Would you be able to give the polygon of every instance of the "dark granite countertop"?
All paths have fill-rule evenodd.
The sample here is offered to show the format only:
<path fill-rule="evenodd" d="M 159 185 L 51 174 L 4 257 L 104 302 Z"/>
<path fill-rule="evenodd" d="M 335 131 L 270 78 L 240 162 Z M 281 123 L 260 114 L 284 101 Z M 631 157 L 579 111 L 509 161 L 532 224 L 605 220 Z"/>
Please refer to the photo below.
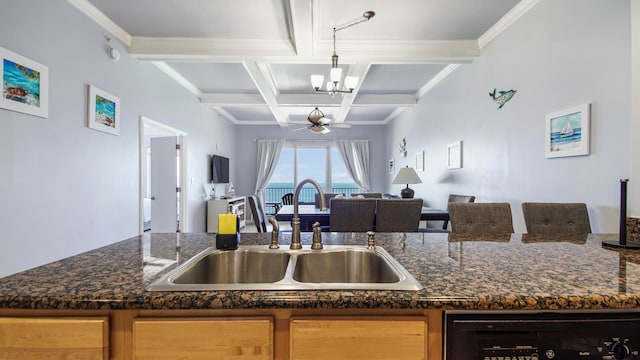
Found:
<path fill-rule="evenodd" d="M 640 308 L 640 251 L 606 249 L 601 246 L 602 239 L 615 240 L 618 235 L 560 236 L 536 236 L 516 234 L 502 237 L 483 238 L 446 234 L 376 234 L 377 243 L 395 257 L 425 288 L 419 291 L 366 291 L 360 290 L 282 291 L 149 292 L 144 290 L 146 285 L 201 251 L 216 244 L 212 234 L 148 234 L 139 236 L 0 279 L 0 308 L 29 309 L 226 309 L 315 308 L 450 309 L 525 310 L 626 309 Z M 335 234 L 323 234 L 324 244 L 366 244 L 366 234 Z M 268 244 L 270 234 L 242 234 L 242 244 Z M 288 244 L 290 234 L 282 233 L 280 244 Z M 302 244 L 310 244 L 310 234 L 302 234 Z"/>

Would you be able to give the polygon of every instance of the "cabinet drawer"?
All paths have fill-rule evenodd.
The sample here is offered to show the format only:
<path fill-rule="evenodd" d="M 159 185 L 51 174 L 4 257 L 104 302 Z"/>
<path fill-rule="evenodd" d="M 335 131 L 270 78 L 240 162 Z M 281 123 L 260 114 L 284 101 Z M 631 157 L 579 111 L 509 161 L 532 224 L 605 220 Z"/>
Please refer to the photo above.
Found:
<path fill-rule="evenodd" d="M 425 359 L 427 352 L 427 343 L 426 339 L 427 327 L 426 317 L 402 317 L 344 318 L 340 317 L 328 318 L 293 317 L 290 323 L 290 358 L 297 360 L 330 359 L 365 359 L 370 360 L 381 359 Z"/>
<path fill-rule="evenodd" d="M 0 359 L 18 359 L 22 360 L 37 359 L 108 359 L 108 317 L 75 318 L 18 318 L 0 317 Z"/>
<path fill-rule="evenodd" d="M 210 360 L 221 359 L 236 359 L 240 360 L 251 359 L 269 360 L 273 358 L 273 318 L 266 318 L 147 318 L 133 320 L 133 346 L 135 359 L 206 359 Z"/>

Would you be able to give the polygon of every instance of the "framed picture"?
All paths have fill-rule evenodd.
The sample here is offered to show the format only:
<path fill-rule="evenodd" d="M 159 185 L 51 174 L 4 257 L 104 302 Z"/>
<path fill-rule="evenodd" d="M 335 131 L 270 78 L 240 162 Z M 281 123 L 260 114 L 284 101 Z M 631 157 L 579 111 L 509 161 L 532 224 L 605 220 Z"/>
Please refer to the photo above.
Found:
<path fill-rule="evenodd" d="M 462 141 L 457 141 L 459 142 L 452 143 L 448 145 L 447 154 L 447 165 L 448 169 L 455 169 L 462 168 Z"/>
<path fill-rule="evenodd" d="M 91 128 L 119 136 L 120 130 L 120 99 L 115 96 L 93 86 L 89 84 L 89 92 L 88 103 L 89 107 L 88 118 L 88 126 Z"/>
<path fill-rule="evenodd" d="M 5 49 L 0 46 L 0 74 L 2 77 L 2 95 L 0 99 L 0 108 L 21 112 L 45 118 L 48 118 L 48 67 Z"/>
<path fill-rule="evenodd" d="M 390 159 L 389 162 L 389 174 L 394 174 L 395 172 L 395 166 L 394 159 Z"/>
<path fill-rule="evenodd" d="M 424 171 L 424 151 L 419 151 L 421 152 L 416 153 L 416 162 L 415 167 L 416 171 Z"/>
<path fill-rule="evenodd" d="M 549 158 L 573 156 L 585 155 L 589 155 L 590 111 L 590 105 L 589 103 L 559 111 L 546 115 L 545 149 L 546 157 Z"/>

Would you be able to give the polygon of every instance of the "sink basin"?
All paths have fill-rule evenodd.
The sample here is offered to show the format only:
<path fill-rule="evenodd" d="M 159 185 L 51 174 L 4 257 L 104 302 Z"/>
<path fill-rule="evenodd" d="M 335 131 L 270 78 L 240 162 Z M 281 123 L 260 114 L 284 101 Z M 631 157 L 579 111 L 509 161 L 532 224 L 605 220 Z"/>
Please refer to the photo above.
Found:
<path fill-rule="evenodd" d="M 172 277 L 172 281 L 177 284 L 223 284 L 246 283 L 271 283 L 283 279 L 290 258 L 289 254 L 281 252 L 272 252 L 244 249 L 233 251 L 220 251 L 211 249 L 193 261 L 193 266 L 185 266 L 182 271 L 178 272 Z"/>
<path fill-rule="evenodd" d="M 400 281 L 399 275 L 387 260 L 377 253 L 364 248 L 360 250 L 353 249 L 343 250 L 331 250 L 301 254 L 297 257 L 296 264 L 293 274 L 294 281 L 313 283 L 394 283 Z"/>
<path fill-rule="evenodd" d="M 370 250 L 363 246 L 327 246 L 322 250 L 312 250 L 307 246 L 300 250 L 292 250 L 285 248 L 273 250 L 264 245 L 241 246 L 236 250 L 218 250 L 214 248 L 208 248 L 148 286 L 147 291 L 205 291 L 228 290 L 321 290 L 338 289 L 391 290 L 419 290 L 423 287 L 392 257 L 381 247 Z"/>

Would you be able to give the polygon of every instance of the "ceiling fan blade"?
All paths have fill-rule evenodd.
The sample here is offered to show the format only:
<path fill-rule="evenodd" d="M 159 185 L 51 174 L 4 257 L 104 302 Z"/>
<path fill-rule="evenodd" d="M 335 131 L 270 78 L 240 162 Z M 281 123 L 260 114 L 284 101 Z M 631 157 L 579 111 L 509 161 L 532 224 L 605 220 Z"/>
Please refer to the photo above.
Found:
<path fill-rule="evenodd" d="M 351 128 L 352 126 L 351 124 L 341 123 L 335 123 L 337 124 L 332 124 L 331 127 L 340 128 Z"/>
<path fill-rule="evenodd" d="M 324 117 L 323 117 L 319 119 L 318 119 L 317 123 L 321 125 L 325 125 L 330 124 L 332 120 L 328 118 Z"/>
<path fill-rule="evenodd" d="M 301 130 L 307 129 L 307 127 L 299 127 L 301 128 L 293 129 L 292 132 L 293 132 Z"/>

